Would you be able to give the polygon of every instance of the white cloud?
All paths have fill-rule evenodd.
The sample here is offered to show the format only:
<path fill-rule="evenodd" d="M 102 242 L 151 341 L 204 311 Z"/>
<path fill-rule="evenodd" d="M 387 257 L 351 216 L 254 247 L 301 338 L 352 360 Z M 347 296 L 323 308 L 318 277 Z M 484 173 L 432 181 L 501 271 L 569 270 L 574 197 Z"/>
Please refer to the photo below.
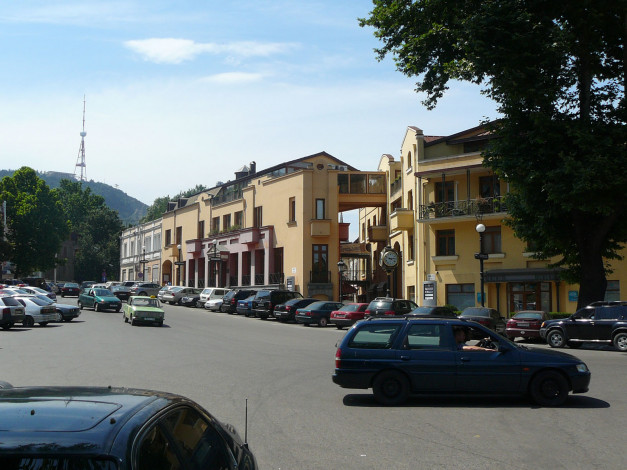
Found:
<path fill-rule="evenodd" d="M 142 56 L 145 60 L 157 63 L 163 63 L 176 64 L 193 59 L 200 54 L 205 53 L 217 55 L 231 55 L 239 57 L 266 57 L 287 52 L 297 46 L 291 43 L 264 43 L 248 41 L 221 44 L 213 43 L 198 43 L 192 40 L 173 38 L 152 38 L 140 40 L 130 40 L 123 43 L 126 47 Z"/>
<path fill-rule="evenodd" d="M 263 75 L 258 73 L 229 72 L 225 73 L 221 73 L 205 77 L 200 81 L 204 82 L 217 83 L 224 84 L 231 84 L 248 83 L 255 82 L 259 81 L 263 79 Z"/>

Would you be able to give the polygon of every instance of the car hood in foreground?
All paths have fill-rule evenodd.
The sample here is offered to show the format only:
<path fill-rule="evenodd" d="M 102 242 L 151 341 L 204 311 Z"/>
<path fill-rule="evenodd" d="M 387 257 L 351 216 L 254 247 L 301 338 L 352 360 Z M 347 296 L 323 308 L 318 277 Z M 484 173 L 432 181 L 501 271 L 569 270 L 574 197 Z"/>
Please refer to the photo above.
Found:
<path fill-rule="evenodd" d="M 555 361 L 562 362 L 580 363 L 584 361 L 568 353 L 551 349 L 545 349 L 533 347 L 529 347 L 520 345 L 518 347 L 523 354 L 525 360 L 536 360 L 546 362 L 548 357 L 552 357 Z"/>

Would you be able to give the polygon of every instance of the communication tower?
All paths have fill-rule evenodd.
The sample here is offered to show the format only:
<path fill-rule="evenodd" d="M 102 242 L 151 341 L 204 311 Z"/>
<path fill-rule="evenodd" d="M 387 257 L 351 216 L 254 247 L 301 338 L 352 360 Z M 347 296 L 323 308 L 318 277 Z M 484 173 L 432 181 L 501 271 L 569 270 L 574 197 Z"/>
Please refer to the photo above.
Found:
<path fill-rule="evenodd" d="M 86 134 L 85 129 L 85 105 L 86 101 L 84 96 L 83 117 L 83 121 L 82 130 L 80 133 L 81 141 L 78 153 L 77 161 L 75 167 L 74 177 L 82 182 L 85 181 L 86 177 L 85 149 L 85 144 L 84 142 Z M 80 167 L 80 176 L 78 175 L 79 171 Z"/>

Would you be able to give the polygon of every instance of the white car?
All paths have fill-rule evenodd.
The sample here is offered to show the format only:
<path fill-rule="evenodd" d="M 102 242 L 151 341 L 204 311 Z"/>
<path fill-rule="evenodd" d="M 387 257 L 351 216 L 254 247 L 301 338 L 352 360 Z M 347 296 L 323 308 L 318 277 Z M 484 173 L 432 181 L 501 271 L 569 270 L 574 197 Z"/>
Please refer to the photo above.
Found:
<path fill-rule="evenodd" d="M 219 311 L 221 306 L 223 303 L 223 299 L 221 298 L 216 298 L 206 301 L 204 307 L 209 310 L 214 312 Z"/>
<path fill-rule="evenodd" d="M 29 295 L 17 295 L 13 297 L 25 307 L 25 315 L 22 324 L 25 327 L 32 327 L 36 323 L 42 326 L 46 326 L 50 322 L 58 321 L 59 317 L 56 311 L 56 307 L 35 296 Z"/>
<path fill-rule="evenodd" d="M 211 287 L 205 287 L 200 294 L 200 297 L 197 303 L 197 307 L 205 307 L 206 302 L 210 300 L 218 299 L 221 301 L 225 294 L 229 292 L 231 289 Z"/>

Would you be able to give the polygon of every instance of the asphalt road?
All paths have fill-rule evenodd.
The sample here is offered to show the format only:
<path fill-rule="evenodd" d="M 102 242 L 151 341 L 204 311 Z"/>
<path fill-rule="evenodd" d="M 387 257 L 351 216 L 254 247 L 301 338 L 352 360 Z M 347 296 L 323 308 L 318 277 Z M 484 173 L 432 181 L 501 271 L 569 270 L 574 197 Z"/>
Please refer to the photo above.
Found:
<path fill-rule="evenodd" d="M 221 420 L 232 423 L 244 436 L 245 402 L 248 398 L 248 441 L 262 469 L 563 469 L 620 468 L 624 465 L 624 424 L 627 418 L 627 375 L 624 368 L 627 355 L 607 347 L 578 349 L 572 353 L 586 361 L 593 374 L 589 393 L 570 397 L 565 406 L 558 408 L 539 408 L 523 398 L 466 397 L 414 397 L 405 406 L 388 408 L 377 405 L 369 391 L 342 390 L 331 382 L 336 342 L 345 334 L 333 328 L 306 327 L 167 305 L 164 327 L 133 327 L 123 322 L 121 313 L 84 311 L 75 322 L 0 331 L 1 379 L 16 385 L 108 385 L 157 389 L 182 394 L 197 401 Z M 75 299 L 60 299 L 62 303 L 75 303 Z"/>

